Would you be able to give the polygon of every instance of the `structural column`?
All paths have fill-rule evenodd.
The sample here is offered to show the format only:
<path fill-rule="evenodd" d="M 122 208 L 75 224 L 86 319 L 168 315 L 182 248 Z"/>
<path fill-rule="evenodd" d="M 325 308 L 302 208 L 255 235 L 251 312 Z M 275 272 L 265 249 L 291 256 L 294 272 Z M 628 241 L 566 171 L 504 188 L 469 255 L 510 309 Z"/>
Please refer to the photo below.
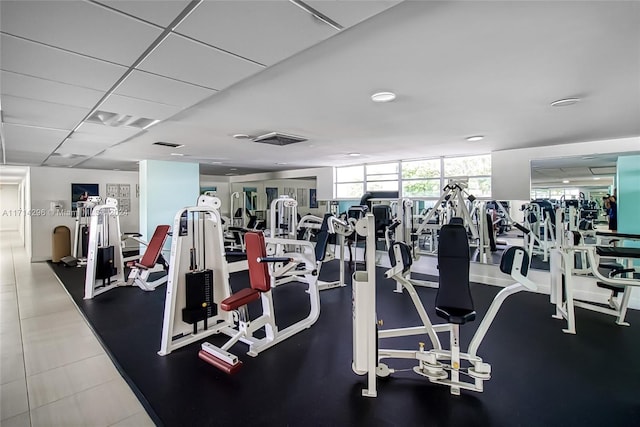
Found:
<path fill-rule="evenodd" d="M 144 234 L 143 238 L 148 241 L 152 236 L 156 226 L 163 224 L 173 226 L 174 217 L 178 210 L 188 206 L 195 206 L 199 193 L 199 164 L 151 160 L 145 160 L 140 162 L 139 170 L 140 232 Z"/>

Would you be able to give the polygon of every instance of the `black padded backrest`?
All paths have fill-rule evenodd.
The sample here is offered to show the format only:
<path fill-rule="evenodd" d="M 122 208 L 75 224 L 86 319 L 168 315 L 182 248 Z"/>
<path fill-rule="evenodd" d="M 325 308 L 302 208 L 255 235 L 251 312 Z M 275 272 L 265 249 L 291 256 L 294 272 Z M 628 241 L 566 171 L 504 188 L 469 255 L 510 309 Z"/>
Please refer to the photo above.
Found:
<path fill-rule="evenodd" d="M 501 259 L 500 266 L 500 270 L 504 273 L 510 275 L 512 271 L 516 252 L 521 250 L 523 253 L 523 257 L 522 264 L 520 267 L 522 275 L 526 277 L 528 273 L 529 263 L 529 256 L 526 251 L 523 247 L 516 246 L 512 246 L 503 252 Z"/>
<path fill-rule="evenodd" d="M 449 224 L 454 225 L 464 225 L 464 221 L 463 218 L 459 217 L 452 217 L 449 223 Z"/>
<path fill-rule="evenodd" d="M 474 310 L 473 302 L 469 287 L 469 269 L 470 257 L 469 244 L 466 230 L 464 226 L 457 224 L 448 224 L 442 226 L 439 237 L 438 258 L 439 280 L 439 286 L 436 298 L 436 307 L 453 308 L 459 310 Z"/>
<path fill-rule="evenodd" d="M 396 266 L 397 262 L 394 249 L 397 245 L 400 249 L 401 256 L 402 258 L 402 262 L 404 266 L 402 272 L 405 273 L 411 268 L 412 263 L 412 259 L 410 247 L 406 243 L 402 242 L 394 242 L 389 250 L 389 255 L 391 266 L 394 267 Z"/>
<path fill-rule="evenodd" d="M 390 205 L 384 205 L 380 204 L 378 205 L 373 205 L 372 210 L 375 220 L 375 226 L 376 234 L 380 235 L 384 235 L 387 227 L 391 224 L 392 220 L 392 213 Z"/>
<path fill-rule="evenodd" d="M 329 238 L 328 223 L 329 218 L 334 215 L 330 213 L 326 213 L 321 224 L 320 231 L 316 235 L 316 240 L 315 253 L 316 261 L 323 261 L 326 254 L 326 250 Z"/>

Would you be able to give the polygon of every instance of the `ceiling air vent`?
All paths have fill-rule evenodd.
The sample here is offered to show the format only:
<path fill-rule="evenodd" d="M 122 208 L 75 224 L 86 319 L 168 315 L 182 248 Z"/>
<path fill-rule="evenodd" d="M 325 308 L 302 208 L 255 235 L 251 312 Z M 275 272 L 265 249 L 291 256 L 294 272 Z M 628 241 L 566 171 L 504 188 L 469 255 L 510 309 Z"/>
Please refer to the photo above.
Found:
<path fill-rule="evenodd" d="M 179 144 L 167 142 L 156 142 L 152 144 L 155 145 L 157 145 L 165 147 L 176 148 L 184 147 L 183 146 L 183 144 Z"/>
<path fill-rule="evenodd" d="M 276 132 L 272 132 L 270 133 L 255 137 L 253 140 L 255 142 L 263 143 L 282 146 L 302 142 L 308 140 L 303 137 L 292 135 L 284 134 Z"/>
<path fill-rule="evenodd" d="M 114 127 L 120 127 L 124 126 L 145 129 L 159 122 L 161 120 L 130 116 L 132 115 L 121 114 L 105 111 L 98 110 L 86 119 L 87 122 L 97 124 Z"/>

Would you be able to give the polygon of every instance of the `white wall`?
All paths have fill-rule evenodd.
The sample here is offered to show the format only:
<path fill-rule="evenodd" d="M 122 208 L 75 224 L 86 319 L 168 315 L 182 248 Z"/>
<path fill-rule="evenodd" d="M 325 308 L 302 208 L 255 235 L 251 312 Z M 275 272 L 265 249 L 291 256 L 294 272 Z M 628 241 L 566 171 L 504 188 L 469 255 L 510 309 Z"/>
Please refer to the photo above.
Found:
<path fill-rule="evenodd" d="M 32 224 L 30 218 L 25 217 L 24 228 L 24 244 L 27 254 L 28 259 L 32 259 Z M 24 188 L 24 207 L 27 212 L 31 209 L 31 168 L 29 168 L 26 174 L 25 178 L 23 182 Z"/>
<path fill-rule="evenodd" d="M 216 187 L 216 197 L 220 198 L 222 203 L 220 211 L 223 216 L 230 217 L 229 209 L 230 205 L 230 193 L 231 195 L 229 179 L 228 177 L 208 175 L 200 175 L 200 187 Z"/>
<path fill-rule="evenodd" d="M 19 231 L 20 227 L 21 219 L 24 213 L 21 208 L 19 197 L 19 184 L 0 184 L 0 231 Z"/>
<path fill-rule="evenodd" d="M 71 215 L 71 183 L 98 183 L 101 197 L 106 197 L 106 184 L 129 184 L 131 188 L 130 212 L 126 215 L 120 215 L 121 232 L 139 232 L 139 201 L 136 189 L 138 182 L 138 172 L 132 172 L 44 167 L 32 167 L 28 176 L 30 192 L 27 202 L 31 205 L 27 208 L 34 213 L 43 211 L 48 212 L 44 215 L 32 215 L 26 218 L 31 228 L 27 229 L 27 250 L 31 252 L 30 257 L 32 262 L 43 261 L 51 259 L 51 237 L 54 228 L 59 225 L 65 225 L 70 228 L 73 239 L 75 220 Z M 66 212 L 59 214 L 49 213 L 50 201 L 62 200 Z"/>
<path fill-rule="evenodd" d="M 301 178 L 305 177 L 316 178 L 315 184 L 317 191 L 317 200 L 330 200 L 334 198 L 333 193 L 333 167 L 325 167 L 323 168 L 317 168 L 303 169 L 254 174 L 235 177 L 231 177 L 230 182 L 234 183 L 239 182 L 256 182 L 272 180 L 291 179 Z"/>
<path fill-rule="evenodd" d="M 503 200 L 528 200 L 530 196 L 530 178 L 531 172 L 530 161 L 535 159 L 556 158 L 574 156 L 613 153 L 636 152 L 640 150 L 640 137 L 625 138 L 577 143 L 499 151 L 492 152 L 492 194 L 494 199 Z"/>

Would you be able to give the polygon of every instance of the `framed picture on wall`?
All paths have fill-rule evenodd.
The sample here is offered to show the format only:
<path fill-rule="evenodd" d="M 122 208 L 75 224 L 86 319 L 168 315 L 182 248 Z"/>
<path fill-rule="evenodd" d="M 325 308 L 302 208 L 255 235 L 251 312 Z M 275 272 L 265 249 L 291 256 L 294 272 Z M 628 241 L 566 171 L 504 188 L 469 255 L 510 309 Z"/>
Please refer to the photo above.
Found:
<path fill-rule="evenodd" d="M 309 207 L 312 208 L 318 208 L 316 189 L 311 188 L 313 189 L 309 189 Z"/>
<path fill-rule="evenodd" d="M 72 212 L 75 212 L 77 209 L 77 201 L 85 201 L 90 196 L 99 196 L 99 184 L 89 184 L 71 183 L 71 200 Z"/>
<path fill-rule="evenodd" d="M 272 201 L 278 198 L 278 188 L 272 187 L 266 187 L 265 190 L 267 197 L 267 209 L 269 209 L 271 205 Z"/>

